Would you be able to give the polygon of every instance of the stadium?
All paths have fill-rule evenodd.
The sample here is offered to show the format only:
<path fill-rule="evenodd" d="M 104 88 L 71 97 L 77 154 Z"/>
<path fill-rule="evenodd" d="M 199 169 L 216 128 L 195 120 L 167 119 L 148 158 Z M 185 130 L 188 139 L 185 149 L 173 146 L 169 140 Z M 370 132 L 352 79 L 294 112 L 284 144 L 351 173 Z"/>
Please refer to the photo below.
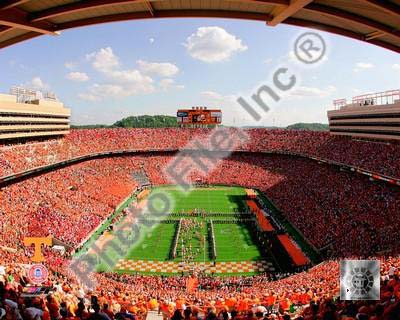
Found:
<path fill-rule="evenodd" d="M 302 130 L 262 126 L 221 125 L 229 112 L 212 107 L 176 107 L 173 125 L 128 128 L 111 126 L 87 128 L 72 127 L 70 123 L 77 110 L 68 108 L 50 91 L 29 89 L 21 85 L 12 87 L 10 94 L 0 94 L 0 319 L 161 319 L 165 320 L 266 319 L 332 319 L 385 320 L 400 319 L 400 143 L 400 89 L 356 96 L 350 101 L 338 99 L 324 116 L 329 123 L 326 131 Z M 281 24 L 333 33 L 380 47 L 379 51 L 399 53 L 400 2 L 396 1 L 230 1 L 184 1 L 166 0 L 144 1 L 69 1 L 7 0 L 0 4 L 0 48 L 34 47 L 41 35 L 53 35 L 67 29 L 117 21 L 164 18 L 228 18 L 261 21 L 270 26 Z M 353 269 L 353 298 L 344 299 L 342 277 L 343 261 L 376 262 L 374 270 Z M 111 60 L 111 67 L 97 67 L 110 78 L 124 78 L 129 74 L 115 68 Z M 92 91 L 88 101 L 100 103 L 98 92 Z M 85 60 L 95 59 L 93 54 L 87 54 Z M 152 82 L 145 75 L 139 80 Z M 371 68 L 359 63 L 358 68 Z"/>

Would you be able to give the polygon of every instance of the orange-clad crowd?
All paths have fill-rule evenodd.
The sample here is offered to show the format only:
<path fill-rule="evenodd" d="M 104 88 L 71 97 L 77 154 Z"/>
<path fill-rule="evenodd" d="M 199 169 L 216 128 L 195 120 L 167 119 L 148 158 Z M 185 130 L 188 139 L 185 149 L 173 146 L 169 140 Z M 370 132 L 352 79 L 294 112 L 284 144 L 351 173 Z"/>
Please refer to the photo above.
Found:
<path fill-rule="evenodd" d="M 60 272 L 53 273 L 45 285 L 53 289 L 48 294 L 27 298 L 23 296 L 23 288 L 29 283 L 23 268 L 11 265 L 4 270 L 0 269 L 0 319 L 11 319 L 138 319 L 145 319 L 148 312 L 153 310 L 165 319 L 189 319 L 194 320 L 229 319 L 252 320 L 289 319 L 326 320 L 331 319 L 362 320 L 398 320 L 400 315 L 400 258 L 387 257 L 381 260 L 381 285 L 379 301 L 342 301 L 338 298 L 339 288 L 338 261 L 327 261 L 304 272 L 292 275 L 277 275 L 283 279 L 273 279 L 264 275 L 249 277 L 229 277 L 219 278 L 202 276 L 197 279 L 198 285 L 195 291 L 187 292 L 188 276 L 174 276 L 170 277 L 108 274 L 97 274 L 98 285 L 95 291 L 85 290 L 72 279 L 64 276 Z"/>
<path fill-rule="evenodd" d="M 238 185 L 256 188 L 265 193 L 283 213 L 317 249 L 325 248 L 329 256 L 338 257 L 352 255 L 368 256 L 377 252 L 396 252 L 400 247 L 399 241 L 400 231 L 397 227 L 400 216 L 400 195 L 397 187 L 369 181 L 366 177 L 344 172 L 327 165 L 321 165 L 309 160 L 280 155 L 233 155 L 219 163 L 209 175 L 203 178 L 201 170 L 194 170 L 190 175 L 192 182 L 199 178 L 210 184 Z M 15 249 L 20 249 L 23 237 L 28 235 L 35 236 L 44 236 L 51 235 L 73 246 L 77 245 L 88 236 L 90 232 L 109 216 L 116 206 L 136 188 L 137 183 L 134 179 L 134 172 L 144 171 L 153 185 L 173 183 L 162 171 L 172 160 L 172 155 L 124 156 L 123 157 L 93 160 L 54 171 L 0 189 L 0 218 L 2 222 L 0 237 L 3 245 Z M 180 173 L 180 166 L 185 167 L 183 162 L 177 165 L 176 171 Z M 188 155 L 186 162 L 192 161 Z"/>
<path fill-rule="evenodd" d="M 127 150 L 176 149 L 187 146 L 189 142 L 210 135 L 211 129 L 161 128 L 163 129 L 98 129 L 74 130 L 64 138 L 50 141 L 25 144 L 7 145 L 0 146 L 0 177 L 32 168 L 49 164 L 83 155 L 106 151 Z M 233 145 L 236 150 L 275 152 L 291 152 L 338 162 L 357 167 L 377 173 L 400 178 L 400 144 L 396 142 L 389 143 L 369 142 L 343 137 L 330 136 L 328 132 L 321 132 L 294 130 L 249 129 L 244 131 L 250 137 L 247 143 L 237 143 Z M 230 136 L 241 137 L 234 128 L 226 129 Z"/>
<path fill-rule="evenodd" d="M 28 281 L 24 268 L 18 263 L 28 263 L 33 252 L 22 245 L 25 236 L 54 236 L 72 247 L 76 247 L 113 212 L 116 206 L 135 190 L 139 183 L 135 178 L 135 173 L 144 172 L 152 185 L 175 183 L 162 170 L 173 161 L 173 155 L 158 153 L 98 159 L 80 163 L 27 179 L 0 189 L 0 319 L 144 319 L 148 310 L 153 309 L 162 314 L 165 319 L 184 320 L 242 319 L 247 320 L 296 317 L 300 319 L 332 319 L 385 320 L 400 319 L 400 257 L 400 228 L 400 195 L 398 187 L 371 181 L 364 177 L 306 159 L 286 155 L 234 154 L 214 164 L 213 170 L 206 175 L 194 165 L 189 154 L 179 163 L 174 164 L 177 173 L 192 162 L 189 180 L 215 184 L 239 185 L 260 190 L 272 200 L 286 218 L 318 249 L 322 249 L 328 261 L 307 271 L 293 275 L 263 275 L 252 277 L 231 277 L 217 278 L 199 276 L 197 290 L 187 292 L 187 277 L 127 276 L 110 273 L 96 274 L 99 286 L 92 292 L 86 291 L 64 272 L 67 261 L 57 253 L 46 250 L 47 264 L 51 270 L 52 295 L 31 299 L 22 297 L 22 292 Z M 185 146 L 196 134 L 205 139 L 208 130 L 204 129 L 181 130 L 177 129 L 105 129 L 75 131 L 64 139 L 0 147 L 0 175 L 54 162 L 84 154 L 108 150 L 133 149 L 172 149 Z M 400 147 L 396 145 L 363 142 L 331 137 L 324 133 L 266 130 L 249 130 L 251 140 L 240 149 L 271 151 L 288 151 L 320 156 L 400 177 Z M 338 302 L 338 257 L 370 257 L 378 254 L 381 258 L 381 300 L 377 302 Z"/>

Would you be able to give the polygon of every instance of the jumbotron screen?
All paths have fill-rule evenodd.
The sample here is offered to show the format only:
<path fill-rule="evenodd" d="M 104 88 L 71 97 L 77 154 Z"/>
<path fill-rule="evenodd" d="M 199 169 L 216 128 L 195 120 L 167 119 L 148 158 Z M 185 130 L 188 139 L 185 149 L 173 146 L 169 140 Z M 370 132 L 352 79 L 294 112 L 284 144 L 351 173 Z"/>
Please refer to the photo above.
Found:
<path fill-rule="evenodd" d="M 177 111 L 177 123 L 184 126 L 189 125 L 217 125 L 221 124 L 222 118 L 222 114 L 221 110 L 215 109 L 208 109 L 205 107 L 194 107 L 191 109 L 181 109 Z"/>

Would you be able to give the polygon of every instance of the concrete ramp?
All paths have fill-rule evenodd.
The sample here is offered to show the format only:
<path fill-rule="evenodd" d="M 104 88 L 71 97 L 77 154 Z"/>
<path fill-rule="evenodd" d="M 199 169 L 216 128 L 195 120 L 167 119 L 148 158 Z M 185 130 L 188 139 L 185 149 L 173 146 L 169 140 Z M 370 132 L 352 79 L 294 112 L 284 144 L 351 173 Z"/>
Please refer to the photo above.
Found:
<path fill-rule="evenodd" d="M 146 320 L 162 320 L 162 314 L 158 314 L 158 311 L 150 311 L 147 313 L 147 317 Z"/>

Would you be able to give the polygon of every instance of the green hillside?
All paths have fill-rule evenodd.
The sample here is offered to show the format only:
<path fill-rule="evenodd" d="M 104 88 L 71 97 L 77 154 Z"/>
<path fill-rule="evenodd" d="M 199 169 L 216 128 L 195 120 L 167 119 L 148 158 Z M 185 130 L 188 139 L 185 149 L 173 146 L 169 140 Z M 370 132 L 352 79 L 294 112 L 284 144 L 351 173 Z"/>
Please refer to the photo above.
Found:
<path fill-rule="evenodd" d="M 160 115 L 156 115 L 152 116 L 148 115 L 144 115 L 140 116 L 131 116 L 118 121 L 113 124 L 113 127 L 132 128 L 156 128 L 173 127 L 177 127 L 177 122 L 176 117 L 172 116 Z"/>
<path fill-rule="evenodd" d="M 295 124 L 287 126 L 286 129 L 297 130 L 302 130 L 321 131 L 325 131 L 329 130 L 329 126 L 328 124 L 316 123 L 295 123 Z"/>

